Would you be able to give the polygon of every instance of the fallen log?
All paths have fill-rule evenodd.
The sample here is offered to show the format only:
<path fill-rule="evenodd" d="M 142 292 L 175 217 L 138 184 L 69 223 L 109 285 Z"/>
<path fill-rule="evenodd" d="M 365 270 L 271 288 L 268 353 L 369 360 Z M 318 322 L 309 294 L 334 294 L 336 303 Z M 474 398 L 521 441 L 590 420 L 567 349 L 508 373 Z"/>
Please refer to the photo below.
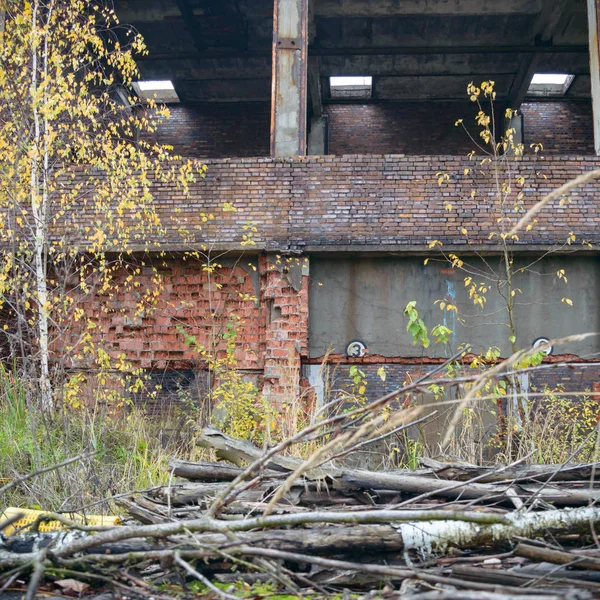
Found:
<path fill-rule="evenodd" d="M 559 487 L 555 485 L 520 484 L 516 486 L 513 482 L 505 483 L 457 482 L 453 484 L 447 480 L 437 478 L 431 473 L 404 471 L 377 472 L 364 470 L 328 467 L 320 467 L 304 475 L 304 480 L 317 480 L 330 482 L 334 490 L 346 492 L 360 490 L 375 493 L 380 490 L 396 491 L 409 496 L 427 495 L 452 499 L 501 501 L 512 505 L 519 500 L 524 501 L 530 498 L 535 498 L 557 506 L 583 506 L 600 498 L 600 489 L 591 489 L 587 486 L 580 489 Z M 206 429 L 202 431 L 201 441 L 202 445 L 215 449 L 228 459 L 239 464 L 259 459 L 265 453 L 249 442 L 237 440 L 215 430 Z M 286 475 L 291 471 L 296 469 L 303 463 L 299 459 L 274 456 L 266 466 L 271 470 L 275 469 Z M 501 476 L 503 481 L 507 480 L 508 469 L 504 468 L 495 474 Z M 203 463 L 198 469 L 198 473 L 208 470 Z M 188 463 L 185 468 L 190 472 L 194 470 Z M 526 473 L 531 474 L 533 470 L 529 469 Z M 273 482 L 279 481 L 276 477 Z"/>
<path fill-rule="evenodd" d="M 541 562 L 547 562 L 555 564 L 572 566 L 574 568 L 600 571 L 600 558 L 589 557 L 543 547 L 535 546 L 529 544 L 519 543 L 513 553 L 518 556 Z"/>
<path fill-rule="evenodd" d="M 456 565 L 452 567 L 452 576 L 458 577 L 477 582 L 490 583 L 500 584 L 499 585 L 520 587 L 526 585 L 535 583 L 537 588 L 542 586 L 550 591 L 558 592 L 555 586 L 573 583 L 568 581 L 568 573 L 554 574 L 550 572 L 543 574 L 545 581 L 541 581 L 542 575 L 535 575 L 497 569 L 490 569 L 460 565 Z M 600 583 L 578 579 L 577 583 L 579 587 L 595 591 L 596 593 L 600 593 Z"/>
<path fill-rule="evenodd" d="M 217 456 L 234 464 L 240 466 L 244 465 L 262 457 L 265 453 L 250 442 L 233 438 L 217 430 L 209 428 L 204 428 L 197 442 L 200 446 L 216 450 Z M 293 471 L 301 465 L 303 461 L 295 458 L 278 456 L 274 456 L 269 460 L 265 466 L 268 469 L 283 472 L 288 472 Z"/>
<path fill-rule="evenodd" d="M 198 462 L 199 463 L 172 459 L 168 464 L 175 476 L 184 478 L 191 481 L 214 482 L 224 482 L 231 481 L 241 473 L 243 472 L 243 468 L 236 466 L 220 463 Z M 264 470 L 262 476 L 270 478 L 281 477 L 281 471 L 271 470 Z"/>
<path fill-rule="evenodd" d="M 549 486 L 522 485 L 521 486 L 473 483 L 452 483 L 445 480 L 439 480 L 417 475 L 400 475 L 389 472 L 347 471 L 338 478 L 334 478 L 333 483 L 334 489 L 368 489 L 373 490 L 382 489 L 399 491 L 409 495 L 429 494 L 452 499 L 480 500 L 487 499 L 493 501 L 503 500 L 507 502 L 512 502 L 509 490 L 515 490 L 520 498 L 524 500 L 533 496 L 552 504 L 563 506 L 577 506 L 586 505 L 595 500 L 600 499 L 600 490 L 581 489 L 581 490 L 566 489 Z"/>
<path fill-rule="evenodd" d="M 500 469 L 492 466 L 485 467 L 463 463 L 446 463 L 424 457 L 419 460 L 420 464 L 428 468 L 439 478 L 456 481 L 466 481 L 478 477 L 480 483 L 517 482 L 533 481 L 538 482 L 544 482 L 550 479 L 555 482 L 589 481 L 593 475 L 600 467 L 600 463 L 574 464 L 519 465 L 512 467 Z"/>

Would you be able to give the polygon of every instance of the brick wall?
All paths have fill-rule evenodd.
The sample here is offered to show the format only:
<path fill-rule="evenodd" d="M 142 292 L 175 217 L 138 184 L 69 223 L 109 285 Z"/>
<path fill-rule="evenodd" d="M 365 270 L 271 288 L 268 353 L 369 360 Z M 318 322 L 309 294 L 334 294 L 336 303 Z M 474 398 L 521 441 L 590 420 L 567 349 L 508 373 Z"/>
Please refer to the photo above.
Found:
<path fill-rule="evenodd" d="M 328 104 L 324 110 L 329 119 L 329 152 L 336 155 L 353 154 L 398 154 L 421 155 L 448 154 L 465 155 L 473 150 L 473 145 L 463 130 L 454 125 L 459 118 L 477 135 L 478 129 L 474 122 L 474 105 L 469 103 L 382 103 L 378 104 Z M 566 101 L 530 102 L 523 104 L 522 109 L 524 117 L 524 139 L 527 149 L 532 142 L 544 144 L 544 154 L 563 154 L 594 155 L 594 149 L 591 102 L 587 101 Z"/>
<path fill-rule="evenodd" d="M 323 109 L 329 120 L 329 152 L 334 155 L 355 154 L 402 154 L 421 155 L 446 154 L 467 155 L 472 149 L 472 144 L 464 132 L 455 126 L 456 120 L 463 118 L 467 121 L 473 114 L 473 106 L 469 103 L 388 103 L 370 104 L 328 104 Z"/>
<path fill-rule="evenodd" d="M 543 143 L 545 154 L 566 154 L 589 155 L 595 154 L 594 143 L 592 106 L 590 101 L 563 100 L 565 101 L 533 102 L 524 103 L 521 108 L 524 119 L 524 142 L 527 148 L 532 143 Z"/>
<path fill-rule="evenodd" d="M 364 375 L 366 382 L 366 397 L 370 400 L 374 400 L 390 393 L 426 375 L 439 365 L 441 361 L 433 359 L 413 359 L 373 357 L 365 357 L 365 359 L 353 359 L 349 363 L 347 358 L 330 355 L 328 368 L 323 371 L 329 396 L 325 400 L 330 401 L 340 396 L 340 392 L 352 392 L 352 378 L 349 373 L 352 365 L 356 365 Z M 600 362 L 592 363 L 583 362 L 572 356 L 559 357 L 554 355 L 551 359 L 557 363 L 553 366 L 544 363 L 544 368 L 532 372 L 528 377 L 529 392 L 542 392 L 546 389 L 557 390 L 561 389 L 566 392 L 588 392 L 597 394 L 599 390 L 598 385 L 600 378 Z M 309 365 L 305 363 L 302 374 L 306 380 L 309 375 Z M 386 376 L 384 381 L 378 373 L 380 367 L 384 367 Z M 397 403 L 402 404 L 407 398 L 399 395 Z M 444 371 L 434 375 L 433 379 L 444 377 Z M 428 402 L 434 402 L 433 396 L 429 396 Z"/>
<path fill-rule="evenodd" d="M 324 110 L 329 119 L 329 152 L 334 155 L 355 154 L 394 154 L 427 155 L 444 154 L 467 155 L 474 146 L 461 128 L 455 127 L 455 122 L 461 118 L 476 133 L 474 104 L 461 102 L 433 103 L 407 103 L 331 104 L 325 106 Z M 242 103 L 212 103 L 170 106 L 171 117 L 160 125 L 155 135 L 146 137 L 162 144 L 173 145 L 176 152 L 186 157 L 202 158 L 255 157 L 269 156 L 270 118 L 270 104 L 263 102 Z M 544 154 L 594 154 L 594 148 L 591 105 L 589 101 L 564 100 L 527 102 L 523 104 L 525 146 L 535 142 L 544 144 Z"/>
<path fill-rule="evenodd" d="M 412 157 L 371 155 L 336 157 L 307 157 L 293 160 L 261 159 L 229 159 L 208 161 L 208 176 L 192 184 L 187 197 L 175 189 L 172 183 L 156 183 L 153 187 L 156 208 L 167 232 L 160 242 L 169 249 L 197 244 L 215 243 L 219 247 L 239 247 L 247 220 L 257 222 L 256 244 L 258 248 L 282 249 L 332 246 L 379 247 L 383 244 L 395 247 L 417 246 L 424 249 L 433 238 L 458 246 L 468 243 L 461 229 L 468 229 L 470 244 L 493 245 L 488 233 L 497 228 L 489 197 L 492 192 L 492 177 L 489 171 L 477 169 L 474 175 L 463 175 L 464 169 L 480 164 L 463 157 L 449 156 Z M 600 183 L 596 182 L 582 187 L 571 194 L 572 204 L 566 208 L 558 201 L 548 204 L 538 216 L 539 222 L 533 232 L 521 234 L 519 244 L 564 242 L 570 230 L 582 238 L 600 242 Z M 585 171 L 600 168 L 600 160 L 595 157 L 549 157 L 538 159 L 527 157 L 518 162 L 517 169 L 527 180 L 523 189 L 526 206 L 531 206 L 547 193 Z M 83 206 L 77 215 L 81 226 L 98 217 Z M 436 173 L 447 172 L 453 176 L 446 186 L 438 187 Z M 233 203 L 238 212 L 222 212 L 218 209 L 226 202 Z M 202 212 L 215 212 L 216 220 L 206 223 L 202 222 Z M 449 212 L 443 206 L 444 200 L 451 200 L 457 209 Z M 189 234 L 182 241 L 180 224 L 183 219 Z M 69 223 L 72 238 L 77 238 L 77 223 Z M 476 198 L 469 197 L 474 186 Z"/>
<path fill-rule="evenodd" d="M 167 396 L 176 395 L 178 383 L 196 399 L 206 391 L 207 361 L 185 340 L 188 335 L 210 351 L 214 347 L 219 358 L 225 357 L 227 327 L 230 322 L 238 333 L 235 342 L 236 367 L 264 380 L 264 394 L 277 404 L 292 388 L 295 394 L 298 390 L 301 360 L 308 355 L 308 273 L 304 265 L 288 266 L 285 260 L 276 257 L 252 256 L 218 259 L 224 265 L 209 276 L 201 263 L 188 256 L 185 260 L 181 257 L 146 259 L 134 288 L 126 286 L 126 271 L 115 274 L 115 283 L 109 292 L 79 297 L 78 305 L 87 313 L 96 315 L 91 342 L 100 347 L 115 361 L 124 354 L 132 369 L 142 369 L 152 374 L 152 381 L 158 384 L 167 380 Z M 67 350 L 71 356 L 68 366 L 75 370 L 95 372 L 97 366 L 80 341 L 82 321 L 73 323 L 54 344 L 57 354 Z M 159 302 L 140 312 L 140 298 L 146 289 L 159 291 Z M 166 396 L 159 394 L 159 401 L 164 403 Z M 164 373 L 179 373 L 176 377 Z"/>
<path fill-rule="evenodd" d="M 204 158 L 237 157 L 268 156 L 270 152 L 270 104 L 263 102 L 251 102 L 247 103 L 210 103 L 191 105 L 169 105 L 170 118 L 162 122 L 155 135 L 145 137 L 161 144 L 172 145 L 175 152 L 185 157 Z"/>

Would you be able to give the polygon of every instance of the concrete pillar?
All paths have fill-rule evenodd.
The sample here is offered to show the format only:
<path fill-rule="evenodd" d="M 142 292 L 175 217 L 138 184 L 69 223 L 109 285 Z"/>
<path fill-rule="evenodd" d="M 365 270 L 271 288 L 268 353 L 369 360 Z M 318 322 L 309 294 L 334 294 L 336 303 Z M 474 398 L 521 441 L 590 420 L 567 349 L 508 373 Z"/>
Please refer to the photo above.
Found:
<path fill-rule="evenodd" d="M 513 135 L 514 145 L 517 146 L 524 143 L 523 132 L 524 125 L 523 122 L 523 116 L 520 112 L 509 118 L 505 118 L 505 132 L 512 128 L 514 131 Z M 510 156 L 514 154 L 514 152 L 510 147 L 507 152 Z"/>
<path fill-rule="evenodd" d="M 307 74 L 308 70 L 307 55 L 308 0 L 274 0 L 274 18 L 271 121 L 271 157 L 288 157 L 306 154 L 306 122 Z"/>
<path fill-rule="evenodd" d="M 328 125 L 326 117 L 323 116 L 319 117 L 314 117 L 311 122 L 310 132 L 308 136 L 308 155 L 324 155 L 328 152 L 327 147 Z"/>
<path fill-rule="evenodd" d="M 587 0 L 588 16 L 589 44 L 591 84 L 594 130 L 595 146 L 596 154 L 600 155 L 600 35 L 600 0 Z"/>

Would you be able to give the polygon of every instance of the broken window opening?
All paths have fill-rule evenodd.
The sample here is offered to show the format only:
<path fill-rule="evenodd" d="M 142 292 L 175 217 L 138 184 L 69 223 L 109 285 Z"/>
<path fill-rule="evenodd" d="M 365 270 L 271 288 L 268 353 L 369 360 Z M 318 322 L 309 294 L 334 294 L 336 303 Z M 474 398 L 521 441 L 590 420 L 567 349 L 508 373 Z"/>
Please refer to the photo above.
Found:
<path fill-rule="evenodd" d="M 140 99 L 148 101 L 149 100 L 153 100 L 160 103 L 178 103 L 180 100 L 175 90 L 173 83 L 169 80 L 151 80 L 147 81 L 139 81 L 133 83 L 133 88 Z"/>
<path fill-rule="evenodd" d="M 539 73 L 534 75 L 526 95 L 541 97 L 561 97 L 566 94 L 576 76 L 567 74 L 559 74 Z"/>
<path fill-rule="evenodd" d="M 330 78 L 330 83 L 331 97 L 337 99 L 370 99 L 372 96 L 372 82 L 373 78 L 370 76 L 336 76 Z"/>

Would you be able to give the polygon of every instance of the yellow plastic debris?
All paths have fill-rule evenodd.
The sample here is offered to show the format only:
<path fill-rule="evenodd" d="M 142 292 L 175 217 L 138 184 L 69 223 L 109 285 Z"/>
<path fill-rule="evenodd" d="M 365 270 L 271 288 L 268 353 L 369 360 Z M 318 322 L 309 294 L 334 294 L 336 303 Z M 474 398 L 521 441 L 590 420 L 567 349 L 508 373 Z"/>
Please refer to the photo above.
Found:
<path fill-rule="evenodd" d="M 0 529 L 4 535 L 11 535 L 17 530 L 25 526 L 33 523 L 40 515 L 47 514 L 47 511 L 9 507 L 4 510 L 0 516 Z M 80 524 L 94 526 L 116 526 L 121 524 L 119 517 L 109 516 L 88 515 L 84 518 L 78 514 L 66 514 L 65 512 L 64 517 Z M 39 532 L 45 532 L 58 531 L 64 529 L 65 525 L 58 521 L 46 521 L 39 524 Z M 2 530 L 2 523 L 20 514 L 22 515 L 18 520 Z"/>

